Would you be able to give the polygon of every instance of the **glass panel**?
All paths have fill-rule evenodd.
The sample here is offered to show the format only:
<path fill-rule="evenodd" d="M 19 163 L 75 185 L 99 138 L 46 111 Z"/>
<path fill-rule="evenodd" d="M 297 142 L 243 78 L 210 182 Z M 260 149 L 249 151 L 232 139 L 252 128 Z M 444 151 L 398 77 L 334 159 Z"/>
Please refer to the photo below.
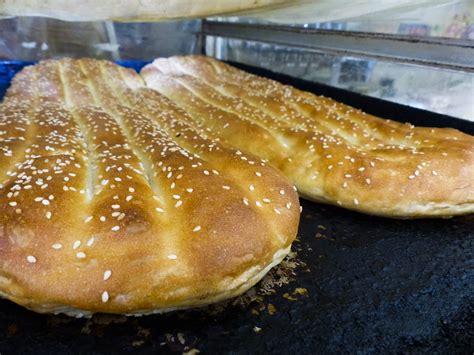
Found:
<path fill-rule="evenodd" d="M 36 17 L 21 17 L 0 20 L 0 59 L 6 60 L 35 60 L 68 56 L 73 57 L 91 57 L 114 60 L 127 59 L 150 60 L 159 56 L 165 56 L 195 53 L 200 50 L 195 32 L 200 29 L 200 21 L 184 21 L 157 23 L 123 23 L 101 22 L 65 22 L 52 19 Z"/>
<path fill-rule="evenodd" d="M 423 6 L 413 9 L 413 6 L 394 10 L 379 12 L 355 18 L 329 22 L 309 21 L 303 23 L 295 16 L 293 23 L 287 19 L 284 21 L 275 20 L 271 22 L 259 18 L 231 17 L 217 17 L 212 20 L 248 23 L 272 24 L 279 23 L 289 26 L 318 29 L 338 30 L 371 32 L 417 36 L 445 37 L 450 38 L 469 39 L 474 40 L 474 1 L 470 0 L 455 1 L 445 4 L 439 4 Z M 307 19 L 306 14 L 302 14 L 303 18 Z"/>
<path fill-rule="evenodd" d="M 303 49 L 257 42 L 246 41 L 215 37 L 206 37 L 206 54 L 224 60 L 237 62 L 267 69 L 307 80 L 325 84 L 349 90 L 363 94 L 403 104 L 474 121 L 474 74 L 414 65 L 331 55 Z"/>

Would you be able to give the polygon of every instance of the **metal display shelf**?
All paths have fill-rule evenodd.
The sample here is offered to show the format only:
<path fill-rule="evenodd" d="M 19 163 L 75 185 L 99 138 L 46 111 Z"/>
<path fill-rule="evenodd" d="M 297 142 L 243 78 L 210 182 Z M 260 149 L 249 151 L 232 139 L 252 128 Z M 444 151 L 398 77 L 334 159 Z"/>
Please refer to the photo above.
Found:
<path fill-rule="evenodd" d="M 425 65 L 444 69 L 474 72 L 474 41 L 467 40 L 399 35 L 333 30 L 309 29 L 288 26 L 252 24 L 214 21 L 203 21 L 201 33 L 204 36 L 213 36 L 240 39 L 300 47 L 331 54 L 347 56 L 351 56 L 396 62 Z"/>

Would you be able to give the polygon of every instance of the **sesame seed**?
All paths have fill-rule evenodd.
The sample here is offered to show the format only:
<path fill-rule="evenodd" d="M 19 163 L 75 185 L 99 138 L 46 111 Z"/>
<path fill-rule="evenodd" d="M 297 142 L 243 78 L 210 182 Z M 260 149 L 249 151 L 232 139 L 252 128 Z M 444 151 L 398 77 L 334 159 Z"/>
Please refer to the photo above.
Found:
<path fill-rule="evenodd" d="M 180 198 L 180 195 L 173 195 L 173 198 L 177 200 L 181 199 Z"/>
<path fill-rule="evenodd" d="M 120 209 L 120 205 L 116 204 L 115 204 L 111 206 L 113 210 L 114 209 Z"/>
<path fill-rule="evenodd" d="M 37 258 L 34 256 L 31 255 L 27 256 L 27 261 L 30 263 L 35 263 L 37 262 Z"/>
<path fill-rule="evenodd" d="M 126 197 L 126 201 L 128 202 L 132 200 L 133 198 L 133 196 L 130 196 L 130 195 Z"/>
<path fill-rule="evenodd" d="M 56 250 L 58 250 L 62 248 L 62 244 L 58 243 L 56 243 L 52 245 L 52 248 Z"/>
<path fill-rule="evenodd" d="M 354 198 L 353 201 L 355 205 L 359 205 L 359 202 L 357 198 Z"/>
<path fill-rule="evenodd" d="M 254 185 L 250 185 L 249 187 L 250 191 L 254 191 L 255 189 Z"/>
<path fill-rule="evenodd" d="M 263 198 L 262 201 L 266 203 L 270 203 L 271 201 L 271 200 L 267 198 Z"/>
<path fill-rule="evenodd" d="M 107 303 L 109 299 L 109 295 L 107 291 L 104 291 L 102 294 L 101 298 L 103 303 Z"/>
<path fill-rule="evenodd" d="M 188 188 L 185 190 L 189 193 L 192 193 L 193 192 L 193 188 Z"/>
<path fill-rule="evenodd" d="M 91 247 L 93 244 L 95 240 L 95 239 L 96 238 L 92 237 L 87 241 L 86 245 L 89 247 Z"/>
<path fill-rule="evenodd" d="M 176 202 L 175 206 L 176 208 L 182 205 L 183 203 L 184 202 L 180 200 Z"/>
<path fill-rule="evenodd" d="M 243 198 L 243 203 L 248 206 L 249 204 L 248 199 L 247 198 Z"/>
<path fill-rule="evenodd" d="M 86 254 L 83 252 L 79 252 L 76 254 L 77 258 L 82 259 L 86 258 Z"/>
<path fill-rule="evenodd" d="M 165 211 L 161 208 L 156 208 L 155 210 L 160 213 L 163 213 Z"/>
<path fill-rule="evenodd" d="M 366 182 L 369 186 L 371 183 L 371 179 L 367 178 L 366 181 Z"/>
<path fill-rule="evenodd" d="M 285 195 L 285 190 L 282 189 L 278 192 L 282 195 Z"/>
<path fill-rule="evenodd" d="M 226 185 L 223 185 L 222 188 L 226 190 L 230 190 L 230 187 Z"/>
<path fill-rule="evenodd" d="M 111 275 L 112 275 L 112 271 L 110 270 L 106 270 L 103 275 L 103 281 L 108 281 L 106 280 L 110 279 Z"/>
<path fill-rule="evenodd" d="M 432 171 L 432 175 L 436 176 L 439 174 L 435 171 Z"/>
<path fill-rule="evenodd" d="M 81 241 L 80 240 L 76 240 L 73 244 L 73 250 L 75 250 L 79 248 L 81 244 Z"/>
<path fill-rule="evenodd" d="M 201 226 L 197 225 L 199 226 L 196 226 L 193 230 L 193 232 L 197 232 L 201 230 Z"/>
<path fill-rule="evenodd" d="M 255 175 L 259 177 L 260 177 L 263 175 L 259 172 L 255 172 Z"/>
<path fill-rule="evenodd" d="M 9 205 L 12 207 L 13 207 L 17 206 L 17 202 L 12 201 L 8 203 L 10 204 Z"/>
<path fill-rule="evenodd" d="M 101 222 L 105 222 L 106 221 L 106 217 L 105 216 L 101 216 L 100 219 Z"/>
<path fill-rule="evenodd" d="M 42 204 L 46 206 L 50 204 L 49 200 L 43 199 L 41 202 Z"/>
<path fill-rule="evenodd" d="M 258 207 L 262 207 L 262 204 L 258 201 L 255 202 Z"/>
<path fill-rule="evenodd" d="M 52 214 L 49 210 L 47 213 L 46 211 L 46 217 L 47 219 L 51 219 L 52 218 Z"/>
<path fill-rule="evenodd" d="M 208 170 L 204 170 L 203 173 L 206 175 L 210 175 L 209 171 Z"/>
<path fill-rule="evenodd" d="M 120 230 L 120 226 L 115 226 L 111 228 L 112 231 L 116 231 Z"/>
<path fill-rule="evenodd" d="M 274 208 L 275 213 L 279 214 L 280 216 L 281 212 L 276 208 Z"/>
<path fill-rule="evenodd" d="M 86 223 L 86 224 L 90 222 L 93 218 L 93 216 L 89 216 L 85 218 L 84 223 Z"/>
<path fill-rule="evenodd" d="M 408 175 L 408 179 L 413 179 L 416 177 L 414 175 L 410 175 L 409 177 Z"/>

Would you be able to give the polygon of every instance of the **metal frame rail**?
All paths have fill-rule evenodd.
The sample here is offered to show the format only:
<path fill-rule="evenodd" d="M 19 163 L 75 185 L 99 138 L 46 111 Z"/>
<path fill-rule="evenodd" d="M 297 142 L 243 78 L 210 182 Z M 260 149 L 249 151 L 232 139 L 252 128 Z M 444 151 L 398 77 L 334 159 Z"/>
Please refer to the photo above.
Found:
<path fill-rule="evenodd" d="M 259 42 L 270 43 L 302 48 L 319 52 L 363 58 L 369 58 L 393 62 L 398 62 L 436 67 L 451 70 L 470 72 L 474 72 L 474 41 L 445 38 L 419 37 L 400 35 L 332 30 L 309 29 L 289 26 L 273 25 L 249 24 L 203 20 L 200 34 L 201 38 L 202 49 L 204 52 L 205 36 L 210 36 L 240 39 Z"/>

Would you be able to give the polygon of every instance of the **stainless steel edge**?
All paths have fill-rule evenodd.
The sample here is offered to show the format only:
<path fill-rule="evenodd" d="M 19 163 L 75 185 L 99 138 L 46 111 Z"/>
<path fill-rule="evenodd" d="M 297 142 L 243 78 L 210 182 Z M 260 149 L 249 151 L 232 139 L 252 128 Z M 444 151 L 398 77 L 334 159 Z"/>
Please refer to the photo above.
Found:
<path fill-rule="evenodd" d="M 284 26 L 270 25 L 245 24 L 209 21 L 205 20 L 202 23 L 202 35 L 241 39 L 260 42 L 272 43 L 304 48 L 332 54 L 406 63 L 437 67 L 445 69 L 469 72 L 474 72 L 474 41 L 443 38 L 430 38 L 359 32 L 306 29 Z"/>

